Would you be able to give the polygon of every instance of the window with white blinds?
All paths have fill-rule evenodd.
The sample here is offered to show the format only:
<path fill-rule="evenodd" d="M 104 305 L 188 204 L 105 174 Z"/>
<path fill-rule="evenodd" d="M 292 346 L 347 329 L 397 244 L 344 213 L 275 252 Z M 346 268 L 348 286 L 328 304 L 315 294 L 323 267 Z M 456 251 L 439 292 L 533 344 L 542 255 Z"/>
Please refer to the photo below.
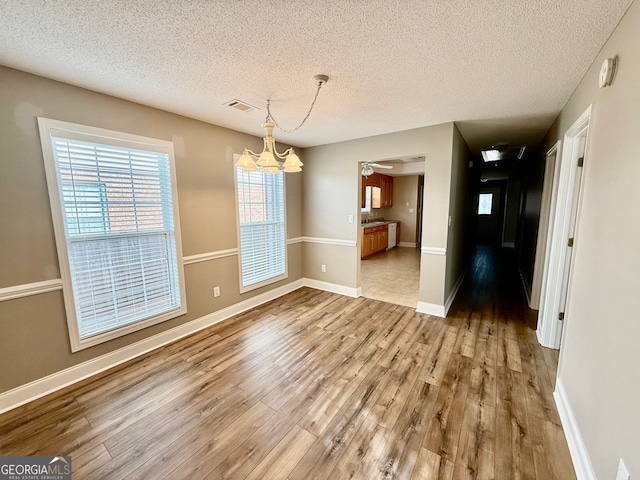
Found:
<path fill-rule="evenodd" d="M 264 173 L 260 171 L 244 171 L 236 166 L 237 209 L 239 232 L 238 236 L 240 272 L 240 291 L 244 292 L 287 278 L 286 249 L 286 236 L 284 186 L 283 174 Z"/>
<path fill-rule="evenodd" d="M 181 250 L 179 240 L 172 143 L 43 119 L 39 119 L 62 276 L 73 351 L 84 348 L 185 313 Z"/>

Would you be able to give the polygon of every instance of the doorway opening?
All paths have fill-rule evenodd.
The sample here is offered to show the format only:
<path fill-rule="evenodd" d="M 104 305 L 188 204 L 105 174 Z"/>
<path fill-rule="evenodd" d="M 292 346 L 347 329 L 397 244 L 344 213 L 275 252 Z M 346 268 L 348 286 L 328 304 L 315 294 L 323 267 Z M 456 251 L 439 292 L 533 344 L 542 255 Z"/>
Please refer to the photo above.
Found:
<path fill-rule="evenodd" d="M 420 278 L 420 242 L 422 223 L 422 207 L 424 176 L 424 155 L 359 163 L 361 201 L 360 218 L 359 278 L 362 295 L 369 298 L 416 308 L 419 300 Z"/>

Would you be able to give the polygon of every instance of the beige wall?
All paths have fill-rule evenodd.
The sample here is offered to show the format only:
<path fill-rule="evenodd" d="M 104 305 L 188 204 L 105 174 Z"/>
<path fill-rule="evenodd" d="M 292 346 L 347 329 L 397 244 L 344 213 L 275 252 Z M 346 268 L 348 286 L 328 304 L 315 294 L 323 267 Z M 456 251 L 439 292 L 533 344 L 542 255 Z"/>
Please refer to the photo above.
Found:
<path fill-rule="evenodd" d="M 385 219 L 393 220 L 397 220 L 401 222 L 401 237 L 399 241 L 416 244 L 417 208 L 418 184 L 418 175 L 412 175 L 410 176 L 394 176 L 393 206 L 387 209 L 383 209 Z M 413 212 L 409 212 L 412 208 Z"/>
<path fill-rule="evenodd" d="M 529 168 L 523 180 L 523 187 L 525 191 L 523 211 L 520 218 L 521 230 L 517 247 L 519 254 L 519 266 L 525 286 L 530 294 L 532 287 L 540 217 L 546 158 L 546 151 L 552 147 L 551 144 L 545 151 L 544 149 L 548 142 L 548 135 L 536 155 L 535 161 L 528 163 Z"/>
<path fill-rule="evenodd" d="M 448 228 L 446 273 L 445 288 L 445 302 L 449 297 L 465 272 L 473 247 L 473 241 L 471 233 L 474 219 L 472 209 L 474 201 L 471 183 L 471 169 L 468 164 L 472 159 L 472 154 L 456 126 L 454 126 L 453 138 L 450 199 L 449 204 L 449 214 L 451 221 Z"/>
<path fill-rule="evenodd" d="M 518 219 L 520 202 L 521 186 L 521 180 L 517 177 L 513 176 L 507 181 L 506 196 L 506 202 L 504 216 L 504 225 L 502 237 L 502 242 L 504 246 L 514 246 L 516 240 Z"/>
<path fill-rule="evenodd" d="M 237 247 L 232 153 L 240 153 L 245 146 L 258 151 L 262 145 L 261 139 L 184 117 L 3 67 L 0 67 L 0 144 L 4 148 L 0 163 L 0 288 L 59 278 L 59 272 L 36 116 L 40 116 L 172 141 L 175 146 L 177 179 L 183 252 L 187 256 Z M 288 246 L 289 280 L 242 295 L 239 294 L 237 256 L 229 257 L 185 266 L 188 314 L 74 354 L 70 350 L 62 293 L 58 291 L 0 302 L 0 338 L 1 392 L 109 352 L 300 278 L 302 274 L 302 243 Z M 288 236 L 299 237 L 302 231 L 302 175 L 286 175 Z M 222 296 L 214 299 L 211 290 L 216 285 L 221 286 Z"/>
<path fill-rule="evenodd" d="M 353 214 L 357 220 L 361 202 L 359 194 L 360 184 L 359 162 L 381 160 L 406 156 L 425 156 L 425 181 L 422 246 L 446 248 L 448 231 L 447 223 L 450 195 L 452 147 L 454 124 L 438 125 L 304 149 L 305 171 L 303 182 L 303 230 L 304 236 L 353 241 L 359 242 L 357 247 L 335 245 L 305 244 L 305 277 L 352 287 L 358 287 L 360 226 L 356 220 L 351 225 L 348 221 L 348 215 Z M 421 259 L 421 283 L 419 296 L 421 301 L 443 306 L 445 297 L 445 257 L 423 253 Z M 320 272 L 320 264 L 327 264 L 327 274 Z"/>
<path fill-rule="evenodd" d="M 640 216 L 637 211 L 640 204 L 640 89 L 640 2 L 635 1 L 599 54 L 549 132 L 538 152 L 538 161 L 542 162 L 547 151 L 593 102 L 593 107 L 584 169 L 572 273 L 559 368 L 559 378 L 564 386 L 596 475 L 600 479 L 615 479 L 618 459 L 623 458 L 633 479 L 640 476 L 640 411 L 637 404 L 640 394 L 640 298 L 638 294 L 640 265 Z M 599 70 L 604 58 L 619 55 L 620 64 L 613 85 L 604 89 L 597 88 Z"/>

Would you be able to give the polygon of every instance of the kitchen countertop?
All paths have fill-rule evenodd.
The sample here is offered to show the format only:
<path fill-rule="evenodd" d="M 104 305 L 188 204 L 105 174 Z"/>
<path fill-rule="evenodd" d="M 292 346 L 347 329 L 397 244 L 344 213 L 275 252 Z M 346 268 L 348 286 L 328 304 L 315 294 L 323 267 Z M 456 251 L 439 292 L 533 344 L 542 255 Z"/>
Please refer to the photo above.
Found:
<path fill-rule="evenodd" d="M 361 223 L 361 228 L 363 229 L 367 228 L 374 227 L 391 224 L 392 223 L 400 223 L 399 221 L 389 220 L 381 220 L 379 221 L 373 221 L 366 223 Z"/>

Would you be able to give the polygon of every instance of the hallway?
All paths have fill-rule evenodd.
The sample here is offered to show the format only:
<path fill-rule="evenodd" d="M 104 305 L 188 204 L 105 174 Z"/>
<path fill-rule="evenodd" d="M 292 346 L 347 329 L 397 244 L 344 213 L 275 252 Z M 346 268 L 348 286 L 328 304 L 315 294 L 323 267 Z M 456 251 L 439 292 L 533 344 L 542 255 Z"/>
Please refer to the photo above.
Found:
<path fill-rule="evenodd" d="M 482 243 L 476 245 L 476 251 L 465 280 L 447 316 L 464 316 L 471 312 L 482 312 L 486 315 L 496 314 L 505 319 L 514 322 L 520 327 L 524 327 L 523 332 L 535 342 L 542 351 L 544 359 L 544 366 L 547 370 L 551 384 L 555 386 L 555 377 L 557 373 L 559 351 L 541 347 L 536 339 L 537 316 L 538 312 L 529 308 L 517 267 L 514 249 Z"/>

